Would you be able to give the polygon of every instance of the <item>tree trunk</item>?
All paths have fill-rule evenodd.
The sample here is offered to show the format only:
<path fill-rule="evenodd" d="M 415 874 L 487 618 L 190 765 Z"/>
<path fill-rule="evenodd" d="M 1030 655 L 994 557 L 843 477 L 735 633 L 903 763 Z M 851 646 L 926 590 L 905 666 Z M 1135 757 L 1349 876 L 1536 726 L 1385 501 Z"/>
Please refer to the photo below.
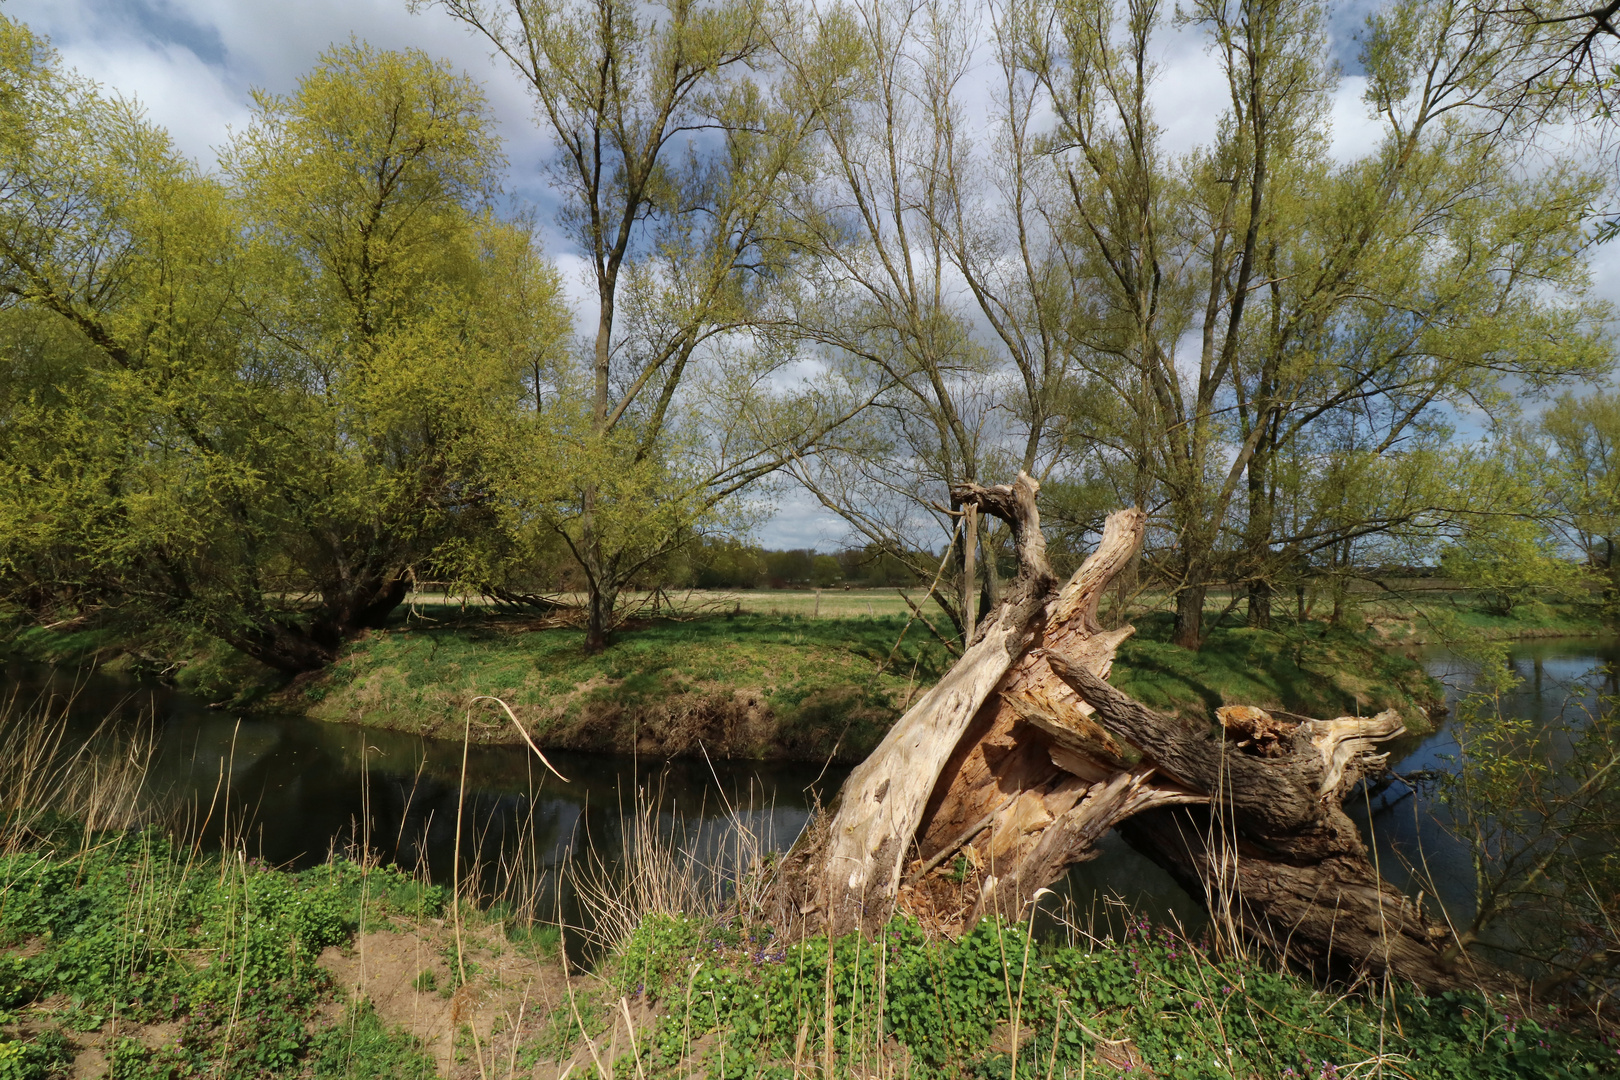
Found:
<path fill-rule="evenodd" d="M 360 630 L 380 628 L 385 625 L 387 617 L 403 602 L 409 591 L 410 577 L 407 567 L 393 567 L 384 570 L 364 569 L 329 584 L 322 589 L 322 604 L 311 624 L 311 636 L 322 637 L 334 647 Z"/>
<path fill-rule="evenodd" d="M 964 645 L 972 640 L 978 623 L 979 598 L 977 585 L 976 558 L 978 543 L 978 515 L 976 505 L 970 504 L 963 508 L 961 602 L 963 617 L 963 637 Z"/>
<path fill-rule="evenodd" d="M 1257 629 L 1271 629 L 1271 603 L 1273 591 L 1270 581 L 1262 578 L 1256 578 L 1249 581 L 1247 600 L 1247 626 Z"/>
<path fill-rule="evenodd" d="M 589 654 L 599 653 L 607 646 L 609 633 L 612 627 L 613 610 L 616 602 L 616 593 L 611 593 L 594 580 L 590 584 L 587 599 L 587 617 L 584 649 Z"/>
<path fill-rule="evenodd" d="M 1172 634 L 1172 644 L 1194 651 L 1201 649 L 1203 642 L 1202 616 L 1207 587 L 1201 575 L 1201 566 L 1189 565 L 1186 582 L 1176 597 L 1175 619 Z M 1189 555 L 1188 564 L 1194 563 Z"/>
<path fill-rule="evenodd" d="M 1268 483 L 1273 449 L 1270 435 L 1263 435 L 1257 440 L 1245 471 L 1248 490 L 1248 518 L 1246 526 L 1246 551 L 1249 568 L 1247 624 L 1250 628 L 1269 629 L 1271 625 L 1271 608 L 1273 564 L 1271 546 L 1274 495 Z M 1272 392 L 1269 362 L 1262 382 L 1261 397 L 1269 398 Z M 1256 423 L 1269 424 L 1268 410 L 1260 410 Z"/>
<path fill-rule="evenodd" d="M 250 626 L 232 622 L 215 630 L 223 640 L 247 655 L 284 674 L 295 675 L 324 668 L 335 660 L 341 646 L 361 631 L 382 627 L 389 615 L 405 600 L 410 584 L 408 568 L 400 567 L 384 571 L 364 570 L 326 584 L 322 589 L 322 604 L 301 621 L 277 616 L 259 607 Z"/>
<path fill-rule="evenodd" d="M 281 620 L 267 618 L 263 623 L 249 627 L 228 627 L 218 631 L 220 637 L 232 647 L 284 675 L 294 676 L 324 668 L 336 659 L 336 650 L 317 641 L 302 628 Z"/>
<path fill-rule="evenodd" d="M 903 716 L 784 859 L 772 890 L 771 916 L 786 933 L 874 931 L 899 907 L 941 933 L 960 933 L 986 913 L 1021 920 L 1035 896 L 1076 862 L 1095 856 L 1095 842 L 1110 829 L 1132 822 L 1131 836 L 1239 928 L 1305 964 L 1382 970 L 1427 986 L 1451 985 L 1459 977 L 1441 956 L 1448 937 L 1397 891 L 1380 882 L 1340 801 L 1358 780 L 1385 764 L 1372 747 L 1404 731 L 1397 714 L 1323 721 L 1244 707 L 1222 708 L 1220 726 L 1188 723 L 1147 709 L 1106 683 L 1116 649 L 1134 629 L 1103 630 L 1097 620 L 1098 599 L 1141 544 L 1146 516 L 1134 508 L 1110 515 L 1099 547 L 1060 590 L 1045 560 L 1032 479 L 1022 473 L 1011 486 L 958 485 L 952 496 L 1009 522 L 1020 567 L 1002 602 L 952 669 Z"/>

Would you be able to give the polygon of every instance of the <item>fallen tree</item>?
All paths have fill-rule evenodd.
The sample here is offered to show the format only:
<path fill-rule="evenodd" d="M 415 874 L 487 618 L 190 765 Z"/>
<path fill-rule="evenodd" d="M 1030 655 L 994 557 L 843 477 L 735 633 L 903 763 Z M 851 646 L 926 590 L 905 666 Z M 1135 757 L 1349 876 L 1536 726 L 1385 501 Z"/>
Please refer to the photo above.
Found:
<path fill-rule="evenodd" d="M 980 624 L 958 661 L 897 723 L 783 860 L 772 896 L 772 917 L 789 933 L 874 931 L 899 907 L 945 933 L 958 933 L 988 914 L 1022 919 L 1039 890 L 1055 882 L 1072 864 L 1095 856 L 1095 842 L 1115 827 L 1209 902 L 1228 924 L 1315 969 L 1354 968 L 1438 988 L 1461 981 L 1445 929 L 1426 918 L 1420 906 L 1380 879 L 1341 803 L 1356 783 L 1386 765 L 1375 745 L 1405 731 L 1397 712 L 1322 720 L 1244 706 L 1218 709 L 1219 725 L 1193 723 L 1151 711 L 1107 683 L 1115 652 L 1134 628 L 1103 629 L 1098 620 L 1099 597 L 1141 546 L 1146 516 L 1135 508 L 1111 514 L 1097 548 L 1068 582 L 1060 586 L 1046 559 L 1033 479 L 1022 473 L 1011 486 L 954 486 L 953 500 L 1005 520 L 1012 530 L 1020 569 L 997 610 Z"/>

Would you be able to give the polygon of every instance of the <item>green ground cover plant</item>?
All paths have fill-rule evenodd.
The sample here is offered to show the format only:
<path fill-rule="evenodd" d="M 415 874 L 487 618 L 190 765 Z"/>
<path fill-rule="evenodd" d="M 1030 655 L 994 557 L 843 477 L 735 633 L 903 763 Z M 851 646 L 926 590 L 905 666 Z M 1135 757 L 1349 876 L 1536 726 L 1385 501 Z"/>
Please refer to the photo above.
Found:
<path fill-rule="evenodd" d="M 1395 985 L 1319 987 L 1263 958 L 1220 956 L 1206 944 L 1136 919 L 1116 937 L 1068 933 L 1068 940 L 1032 939 L 1028 927 L 988 920 L 955 942 L 931 937 L 916 921 L 898 917 L 874 937 L 785 943 L 738 920 L 652 913 L 599 963 L 596 978 L 513 1035 L 510 1050 L 491 1057 L 491 1076 L 531 1075 L 537 1067 L 574 1060 L 580 1076 L 621 1080 L 890 1076 L 998 1079 L 1148 1075 L 1185 1080 L 1231 1076 L 1323 1080 L 1362 1075 L 1443 1080 L 1614 1076 L 1617 1051 L 1554 1008 L 1529 1016 L 1505 1000 L 1464 992 L 1427 998 Z M 63 828 L 42 844 L 0 858 L 0 1079 L 39 1080 L 67 1074 L 77 1042 L 100 1036 L 110 1077 L 391 1077 L 424 1080 L 439 1074 L 419 1043 L 358 999 L 333 1016 L 334 988 L 314 960 L 323 947 L 348 941 L 362 920 L 406 930 L 445 910 L 445 894 L 390 869 L 335 863 L 294 874 L 236 860 L 192 859 L 152 829 L 86 839 Z M 626 1035 L 610 1031 L 632 1005 L 643 1020 Z M 167 1042 L 143 1037 L 161 1025 Z"/>
<path fill-rule="evenodd" d="M 0 857 L 0 1078 L 38 1080 L 63 1072 L 69 1043 L 99 1038 L 114 1080 L 184 1076 L 271 1077 L 310 1072 L 317 1076 L 431 1076 L 432 1065 L 407 1036 L 385 1029 L 359 1005 L 333 1026 L 320 1009 L 337 999 L 334 986 L 316 961 L 325 947 L 348 944 L 360 922 L 439 914 L 446 901 L 444 890 L 421 885 L 397 870 L 335 862 L 301 873 L 283 872 L 235 855 L 200 857 L 152 828 L 88 836 L 67 821 L 58 821 L 47 834 Z M 154 1045 L 140 1036 L 155 1029 L 173 1034 Z"/>
<path fill-rule="evenodd" d="M 1207 946 L 1138 919 L 1119 936 L 1076 945 L 1031 940 L 1027 928 L 988 920 L 957 941 L 931 940 L 914 921 L 897 917 L 874 940 L 817 938 L 793 945 L 777 945 L 768 934 L 666 915 L 649 917 L 604 965 L 605 997 L 641 998 L 660 1007 L 658 1023 L 643 1031 L 629 1075 L 674 1076 L 692 1073 L 695 1053 L 708 1077 L 797 1077 L 832 1062 L 836 1074 L 991 1078 L 1144 1075 L 1182 1079 L 1231 1076 L 1326 1080 L 1357 1075 L 1417 1078 L 1572 1077 L 1614 1075 L 1616 1051 L 1551 1010 L 1529 1019 L 1505 1001 L 1465 992 L 1429 998 L 1394 985 L 1323 989 L 1262 959 L 1218 959 Z"/>

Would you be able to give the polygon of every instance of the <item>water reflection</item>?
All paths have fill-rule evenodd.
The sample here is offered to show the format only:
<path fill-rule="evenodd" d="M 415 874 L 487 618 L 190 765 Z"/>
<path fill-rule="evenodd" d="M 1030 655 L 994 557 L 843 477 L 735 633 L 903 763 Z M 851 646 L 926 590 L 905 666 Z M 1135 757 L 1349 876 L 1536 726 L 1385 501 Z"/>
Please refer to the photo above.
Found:
<path fill-rule="evenodd" d="M 1452 924 L 1465 926 L 1477 910 L 1475 871 L 1471 849 L 1448 832 L 1449 817 L 1428 783 L 1396 780 L 1376 792 L 1365 789 L 1353 795 L 1346 808 L 1372 842 L 1371 847 L 1380 872 L 1409 894 L 1438 898 Z M 1501 701 L 1505 714 L 1531 720 L 1533 728 L 1544 731 L 1562 716 L 1576 717 L 1620 691 L 1617 678 L 1620 644 L 1611 639 L 1543 639 L 1512 643 L 1506 660 L 1521 683 Z M 1480 673 L 1477 665 L 1437 647 L 1419 655 L 1427 670 L 1444 683 L 1449 714 L 1430 736 L 1400 740 L 1390 745 L 1392 767 L 1397 776 L 1416 778 L 1449 770 L 1459 747 L 1453 729 L 1456 702 L 1470 691 Z M 1570 749 L 1560 733 L 1557 742 L 1543 747 L 1555 761 L 1567 755 Z"/>
<path fill-rule="evenodd" d="M 625 825 L 634 812 L 639 788 L 659 802 L 664 828 L 683 830 L 683 843 L 699 860 L 720 859 L 729 848 L 731 822 L 740 821 L 768 849 L 785 850 L 809 818 L 814 801 L 835 791 L 846 770 L 802 764 L 717 761 L 650 762 L 625 756 L 559 752 L 547 756 L 569 780 L 565 785 L 547 772 L 525 748 L 471 745 L 464 757 L 462 744 L 278 715 L 229 715 L 208 709 L 183 693 L 104 675 L 86 677 L 14 665 L 6 670 L 7 683 L 25 701 L 42 691 L 75 696 L 70 721 L 72 746 L 92 737 L 102 719 L 114 713 L 122 725 L 152 722 L 156 749 L 147 785 L 155 798 L 179 807 L 207 849 L 239 839 L 253 856 L 298 870 L 360 849 L 441 883 L 451 881 L 460 807 L 461 873 L 474 866 L 487 887 L 496 887 L 498 865 L 521 854 L 529 868 L 537 912 L 577 919 L 577 898 L 560 888 L 557 870 L 570 853 L 588 844 L 610 857 L 622 850 Z"/>
<path fill-rule="evenodd" d="M 111 712 L 132 724 L 144 715 L 155 723 L 156 749 L 150 788 L 192 811 L 206 846 L 217 848 L 228 835 L 244 839 L 250 854 L 297 869 L 361 848 L 440 883 L 451 879 L 464 748 L 456 743 L 281 715 L 223 713 L 173 689 L 102 674 L 87 676 L 13 664 L 4 670 L 7 685 L 26 697 L 47 690 L 76 695 L 71 722 L 82 740 Z M 650 761 L 617 755 L 548 751 L 547 756 L 570 781 L 563 785 L 521 747 L 474 745 L 467 750 L 462 865 L 479 864 L 490 886 L 499 861 L 522 849 L 541 879 L 537 910 L 578 918 L 577 898 L 558 888 L 557 867 L 589 846 L 610 857 L 619 851 L 640 790 L 649 791 L 662 808 L 661 824 L 686 829 L 685 845 L 701 860 L 723 858 L 732 847 L 732 815 L 758 836 L 764 850 L 786 851 L 807 821 L 817 799 L 830 800 L 849 770 L 812 764 L 690 760 Z M 1076 866 L 1045 903 L 1040 926 L 1060 933 L 1059 915 L 1101 932 L 1123 929 L 1125 910 L 1194 928 L 1203 925 L 1202 909 L 1166 873 L 1115 836 L 1108 836 L 1097 859 Z"/>

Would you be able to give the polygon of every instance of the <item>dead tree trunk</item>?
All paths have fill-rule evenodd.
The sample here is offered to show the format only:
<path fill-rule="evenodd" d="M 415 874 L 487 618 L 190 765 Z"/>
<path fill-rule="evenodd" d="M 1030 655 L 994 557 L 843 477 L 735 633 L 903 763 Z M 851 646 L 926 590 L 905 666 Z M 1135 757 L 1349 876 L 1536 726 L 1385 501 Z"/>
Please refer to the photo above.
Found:
<path fill-rule="evenodd" d="M 953 500 L 1005 520 L 1013 530 L 1020 572 L 954 666 L 896 724 L 782 863 L 774 895 L 775 920 L 796 932 L 875 930 L 899 907 L 946 933 L 961 932 L 987 913 L 1020 918 L 1036 893 L 1077 862 L 1093 857 L 1095 842 L 1109 830 L 1133 822 L 1132 837 L 1248 933 L 1309 964 L 1353 966 L 1437 987 L 1459 981 L 1441 954 L 1448 937 L 1409 900 L 1380 880 L 1340 802 L 1357 780 L 1385 764 L 1372 747 L 1404 731 L 1397 713 L 1325 721 L 1243 707 L 1221 709 L 1219 726 L 1192 724 L 1148 710 L 1106 682 L 1116 650 L 1134 628 L 1104 631 L 1097 620 L 1098 599 L 1141 546 L 1146 516 L 1134 508 L 1110 515 L 1098 548 L 1060 589 L 1045 558 L 1033 479 L 1022 473 L 1012 486 L 953 488 Z"/>

